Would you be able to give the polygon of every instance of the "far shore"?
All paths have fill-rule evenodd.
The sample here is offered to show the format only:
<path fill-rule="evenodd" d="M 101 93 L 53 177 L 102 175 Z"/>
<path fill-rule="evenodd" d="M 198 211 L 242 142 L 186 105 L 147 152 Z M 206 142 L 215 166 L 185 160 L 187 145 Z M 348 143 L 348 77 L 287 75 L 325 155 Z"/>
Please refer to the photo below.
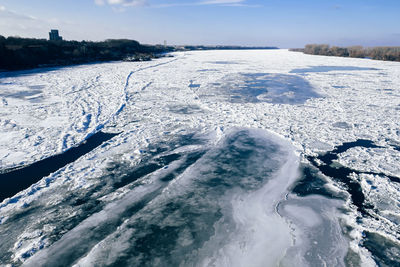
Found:
<path fill-rule="evenodd" d="M 400 61 L 400 47 L 371 47 L 365 48 L 361 46 L 342 47 L 334 46 L 330 46 L 326 44 L 309 44 L 304 47 L 306 48 L 301 48 L 289 49 L 290 51 L 301 52 L 308 54 L 314 55 L 333 56 L 345 57 L 358 58 L 365 58 L 377 60 L 390 61 Z"/>
<path fill-rule="evenodd" d="M 127 61 L 147 61 L 164 56 L 169 52 L 182 51 L 212 50 L 277 49 L 277 47 L 254 47 L 232 46 L 222 46 L 187 45 L 179 46 L 155 45 L 149 45 L 141 44 L 135 40 L 121 39 L 111 39 L 100 42 L 82 41 L 81 42 L 60 40 L 52 41 L 41 39 L 10 37 L 6 38 L 0 35 L 0 72 L 44 68 L 59 67 L 98 62 Z"/>

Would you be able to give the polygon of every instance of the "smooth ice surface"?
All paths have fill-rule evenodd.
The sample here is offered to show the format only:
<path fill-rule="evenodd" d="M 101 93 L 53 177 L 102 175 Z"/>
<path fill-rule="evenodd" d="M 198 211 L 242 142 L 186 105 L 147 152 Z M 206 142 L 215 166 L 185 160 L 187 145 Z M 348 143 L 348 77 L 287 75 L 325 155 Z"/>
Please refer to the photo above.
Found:
<path fill-rule="evenodd" d="M 289 189 L 296 175 L 294 167 L 298 158 L 307 164 L 306 156 L 331 150 L 342 143 L 365 139 L 375 142 L 380 149 L 353 148 L 339 156 L 339 163 L 361 171 L 375 170 L 385 174 L 398 175 L 395 162 L 398 158 L 400 109 L 400 63 L 347 58 L 314 56 L 282 50 L 262 50 L 258 51 L 205 51 L 176 53 L 174 58 L 164 58 L 149 62 L 117 62 L 0 74 L 0 165 L 2 170 L 25 165 L 64 151 L 82 142 L 100 130 L 120 134 L 77 160 L 58 170 L 0 204 L 0 263 L 17 265 L 42 262 L 46 255 L 69 255 L 70 263 L 88 267 L 95 263 L 117 264 L 117 259 L 143 261 L 161 265 L 166 256 L 152 257 L 159 252 L 150 250 L 160 238 L 176 240 L 167 250 L 184 262 L 191 259 L 201 265 L 240 265 L 287 262 L 291 255 L 305 266 L 328 263 L 343 265 L 345 261 L 361 262 L 363 266 L 372 266 L 380 260 L 369 251 L 373 245 L 362 246 L 363 232 L 374 232 L 397 245 L 399 221 L 398 212 L 400 195 L 398 185 L 385 178 L 372 175 L 355 175 L 350 178 L 360 184 L 364 194 L 375 207 L 370 209 L 371 218 L 362 218 L 348 197 L 341 200 L 318 199 L 314 202 L 305 197 L 295 204 Z M 249 174 L 248 165 L 237 165 L 234 157 L 226 166 L 211 156 L 226 147 L 226 140 L 230 140 L 234 129 L 244 129 L 255 140 L 269 140 L 287 152 L 267 159 L 277 163 L 275 170 L 255 177 L 263 177 L 255 188 L 247 191 L 240 187 L 215 194 L 218 202 L 204 196 L 198 206 L 180 201 L 187 209 L 175 205 L 165 206 L 174 197 L 196 200 L 192 185 L 197 179 L 220 183 L 220 170 Z M 312 241 L 322 242 L 320 231 L 330 229 L 329 237 L 317 253 L 306 256 L 310 249 L 317 246 Z M 145 240 L 134 251 L 145 251 L 137 257 L 123 257 L 132 247 L 132 240 Z M 194 231 L 185 227 L 184 215 L 195 217 L 199 214 Z M 330 189 L 346 193 L 344 187 L 326 177 Z M 173 249 L 186 247 L 194 258 L 180 254 Z M 331 245 L 334 257 L 327 257 Z M 142 236 L 137 236 L 139 229 L 145 229 Z M 141 225 L 139 214 L 145 214 Z M 255 162 L 263 162 L 258 155 Z"/>
<path fill-rule="evenodd" d="M 77 265 L 91 266 L 105 263 L 115 266 L 208 266 L 213 263 L 219 266 L 242 266 L 246 264 L 257 266 L 273 265 L 282 258 L 286 249 L 291 243 L 288 225 L 275 211 L 275 206 L 284 196 L 288 185 L 296 178 L 298 162 L 290 148 L 276 137 L 259 130 L 239 130 L 231 131 L 214 146 L 200 148 L 206 152 L 202 156 L 168 184 L 164 182 L 169 168 L 178 169 L 186 164 L 184 159 L 174 161 L 174 165 L 163 171 L 154 172 L 129 192 L 123 194 L 99 212 L 88 217 L 51 246 L 38 253 L 26 262 L 26 266 L 53 266 L 59 264 L 69 265 L 81 257 Z M 91 243 L 102 241 L 91 249 Z"/>
<path fill-rule="evenodd" d="M 332 200 L 317 196 L 312 196 L 301 198 L 292 196 L 288 200 L 281 202 L 278 212 L 284 217 L 288 219 L 292 229 L 291 233 L 294 241 L 293 246 L 288 249 L 286 256 L 283 260 L 284 266 L 290 266 L 297 261 L 296 265 L 303 266 L 345 266 L 344 259 L 348 250 L 348 241 L 343 236 L 339 221 L 339 213 L 337 209 L 343 204 L 337 200 Z"/>
<path fill-rule="evenodd" d="M 320 95 L 313 90 L 315 90 L 306 80 L 301 77 L 294 75 L 270 73 L 247 73 L 245 74 L 237 74 L 228 76 L 223 78 L 223 81 L 215 84 L 215 88 L 211 87 L 211 90 L 216 94 L 221 94 L 225 97 L 227 101 L 234 103 L 250 103 L 265 102 L 277 104 L 303 104 L 308 99 L 318 97 Z M 206 89 L 196 91 L 198 94 L 206 96 L 210 94 Z"/>

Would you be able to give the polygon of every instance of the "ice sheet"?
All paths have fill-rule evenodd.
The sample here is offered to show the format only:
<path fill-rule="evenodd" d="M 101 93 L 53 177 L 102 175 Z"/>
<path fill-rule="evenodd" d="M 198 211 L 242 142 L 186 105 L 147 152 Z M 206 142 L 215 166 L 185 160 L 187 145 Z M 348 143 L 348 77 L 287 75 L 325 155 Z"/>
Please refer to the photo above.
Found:
<path fill-rule="evenodd" d="M 364 171 L 373 169 L 383 173 L 398 175 L 395 162 L 399 155 L 394 144 L 400 144 L 400 132 L 398 126 L 400 119 L 400 63 L 347 58 L 313 56 L 281 50 L 250 51 L 203 51 L 176 53 L 174 58 L 164 58 L 156 61 L 139 63 L 123 62 L 84 65 L 57 69 L 39 70 L 3 74 L 0 78 L 0 167 L 4 169 L 29 163 L 63 151 L 83 141 L 100 129 L 121 134 L 104 145 L 0 204 L 0 237 L 3 241 L 6 233 L 10 233 L 0 246 L 5 258 L 18 265 L 41 250 L 49 248 L 84 221 L 81 205 L 94 214 L 110 208 L 113 202 L 121 200 L 133 188 L 133 183 L 116 189 L 99 177 L 107 177 L 110 161 L 134 168 L 144 162 L 151 146 L 163 140 L 167 143 L 175 137 L 193 132 L 210 137 L 210 146 L 216 144 L 234 127 L 256 128 L 270 131 L 292 143 L 301 160 L 306 161 L 304 156 L 331 150 L 334 146 L 359 139 L 368 139 L 379 145 L 381 149 L 369 150 L 355 148 L 340 156 L 339 163 Z M 389 220 L 360 221 L 354 208 L 348 201 L 346 223 L 354 228 L 349 235 L 353 240 L 349 245 L 356 253 L 362 254 L 365 262 L 371 262 L 371 255 L 358 246 L 364 230 L 374 231 L 395 240 L 398 221 L 395 199 L 400 199 L 398 186 L 377 177 L 362 176 L 353 178 L 359 180 L 369 200 L 382 200 L 377 207 L 382 210 L 378 215 Z M 293 88 L 308 86 L 314 94 L 308 94 L 300 102 L 280 101 L 259 101 L 266 99 L 264 85 L 287 98 L 293 97 Z M 248 90 L 244 96 L 234 88 L 224 87 L 249 84 L 248 75 L 261 75 L 266 83 L 249 82 L 263 91 L 257 101 L 247 101 Z M 186 147 L 187 144 L 174 147 L 181 154 L 198 149 L 198 144 Z M 224 247 L 226 255 L 239 256 L 235 247 Z M 327 201 L 321 204 L 328 210 L 341 205 Z M 241 101 L 227 101 L 227 94 L 231 91 Z M 319 225 L 316 219 L 303 224 L 309 228 Z M 252 218 L 241 210 L 237 217 Z M 187 234 L 182 233 L 182 243 L 187 242 Z M 123 250 L 125 242 L 121 239 L 119 244 Z M 247 201 L 255 201 L 254 197 L 243 198 Z M 343 190 L 339 185 L 331 183 L 338 190 Z M 59 230 L 62 224 L 66 228 L 65 232 Z M 303 210 L 311 213 L 309 205 Z M 73 205 L 85 200 L 85 204 Z"/>

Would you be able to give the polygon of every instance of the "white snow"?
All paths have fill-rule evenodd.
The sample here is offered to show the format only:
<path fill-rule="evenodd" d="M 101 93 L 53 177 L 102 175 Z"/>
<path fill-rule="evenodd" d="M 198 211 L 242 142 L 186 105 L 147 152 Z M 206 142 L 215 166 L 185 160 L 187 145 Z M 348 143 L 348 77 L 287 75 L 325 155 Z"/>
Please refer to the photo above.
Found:
<path fill-rule="evenodd" d="M 349 167 L 353 169 L 360 169 L 364 171 L 379 173 L 400 177 L 400 151 L 398 151 L 389 147 L 381 148 L 368 148 L 356 147 L 348 150 L 344 153 L 341 153 L 339 156 L 338 162 L 344 166 Z"/>
<path fill-rule="evenodd" d="M 20 193 L 12 204 L 5 200 L 0 206 L 0 228 L 12 214 L 16 214 L 31 204 L 37 205 L 44 214 L 35 221 L 27 222 L 17 235 L 17 244 L 23 245 L 10 248 L 16 262 L 26 260 L 20 256 L 28 250 L 41 246 L 52 246 L 42 236 L 51 235 L 57 219 L 62 214 L 69 218 L 77 212 L 76 207 L 61 207 L 59 211 L 54 210 L 66 193 L 94 188 L 101 182 L 97 179 L 105 172 L 107 164 L 118 161 L 127 162 L 133 166 L 140 160 L 142 150 L 151 144 L 174 135 L 195 132 L 214 135 L 216 142 L 232 127 L 258 128 L 270 131 L 292 143 L 300 159 L 306 161 L 302 156 L 330 150 L 337 145 L 359 139 L 370 139 L 383 148 L 375 149 L 353 148 L 340 155 L 339 163 L 363 171 L 374 171 L 399 176 L 399 151 L 394 150 L 391 144 L 400 144 L 400 63 L 346 58 L 315 56 L 281 50 L 247 51 L 212 51 L 175 53 L 173 59 L 165 58 L 150 62 L 133 63 L 121 62 L 83 65 L 64 68 L 0 74 L 0 168 L 5 169 L 36 161 L 63 151 L 83 141 L 99 130 L 122 133 L 108 142 L 108 146 L 100 147 Z M 262 74 L 266 77 L 279 77 L 279 81 L 293 81 L 306 82 L 319 97 L 312 97 L 300 103 L 273 102 L 269 95 L 260 95 L 257 101 L 239 102 L 231 101 L 238 95 L 230 89 L 256 82 L 248 78 L 247 74 Z M 368 177 L 380 190 L 371 189 L 370 183 L 362 182 L 363 187 L 372 199 L 381 199 L 380 205 L 386 205 L 382 212 L 390 220 L 399 220 L 392 199 L 400 199 L 400 191 L 396 184 Z M 318 226 L 319 219 L 308 206 L 302 209 L 309 217 L 301 219 L 295 212 L 296 205 L 286 207 L 288 213 L 308 227 Z M 65 240 L 70 240 L 84 231 L 86 225 L 106 219 L 99 213 L 98 217 L 89 218 L 80 226 L 65 236 Z M 372 222 L 354 229 L 358 233 L 370 225 L 374 230 L 385 229 L 387 236 L 396 223 Z M 127 189 L 120 189 L 102 200 L 108 203 L 105 210 L 113 210 L 113 201 L 123 201 Z M 278 96 L 292 98 L 294 92 L 284 92 Z M 348 215 L 348 224 L 354 223 L 355 218 Z M 232 248 L 229 255 L 241 257 Z M 340 207 L 338 203 L 325 202 L 333 207 Z M 322 67 L 317 71 L 307 71 L 313 67 Z M 390 192 L 390 198 L 384 199 L 385 192 Z M 361 175 L 360 180 L 368 179 Z"/>

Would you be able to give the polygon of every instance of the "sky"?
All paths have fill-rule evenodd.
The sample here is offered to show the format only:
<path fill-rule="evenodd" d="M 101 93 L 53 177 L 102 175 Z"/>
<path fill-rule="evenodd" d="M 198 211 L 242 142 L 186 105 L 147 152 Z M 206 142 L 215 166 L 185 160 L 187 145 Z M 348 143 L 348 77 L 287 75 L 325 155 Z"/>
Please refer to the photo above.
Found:
<path fill-rule="evenodd" d="M 369 46 L 400 46 L 400 0 L 232 0 L 61 0 L 0 0 L 0 35 L 41 38 L 48 38 L 49 29 L 58 29 L 65 40 L 90 40 L 97 41 L 114 38 L 122 38 L 133 39 L 146 44 L 163 44 L 165 40 L 169 45 L 231 45 L 254 46 L 277 46 L 283 48 L 302 47 L 306 44 L 314 43 L 344 46 L 358 45 Z"/>

